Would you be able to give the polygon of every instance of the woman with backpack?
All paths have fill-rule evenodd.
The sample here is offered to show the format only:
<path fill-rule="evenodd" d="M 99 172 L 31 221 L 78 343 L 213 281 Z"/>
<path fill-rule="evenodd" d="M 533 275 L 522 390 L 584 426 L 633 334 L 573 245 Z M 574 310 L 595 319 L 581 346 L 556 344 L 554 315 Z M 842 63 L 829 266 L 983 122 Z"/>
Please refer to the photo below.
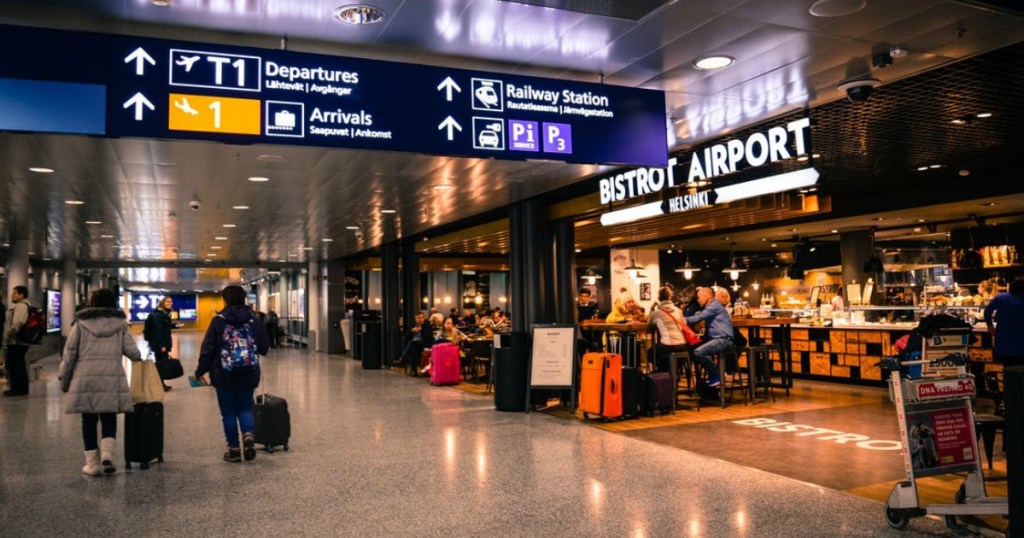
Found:
<path fill-rule="evenodd" d="M 202 384 L 213 384 L 216 391 L 228 449 L 222 457 L 229 462 L 249 461 L 255 458 L 255 423 L 253 414 L 254 392 L 260 380 L 261 372 L 258 356 L 266 355 L 269 349 L 269 339 L 263 323 L 245 304 L 246 292 L 240 285 L 229 285 L 222 290 L 221 295 L 226 307 L 211 321 L 202 343 L 198 365 L 193 377 Z M 242 433 L 241 449 L 239 439 L 239 427 Z M 205 376 L 208 372 L 210 377 L 208 382 Z"/>
<path fill-rule="evenodd" d="M 112 290 L 104 288 L 93 291 L 90 296 L 89 307 L 78 312 L 76 322 L 71 326 L 59 371 L 61 390 L 69 395 L 66 402 L 66 413 L 81 413 L 85 460 L 82 472 L 87 475 L 110 474 L 116 470 L 112 463 L 117 427 L 117 414 L 134 411 L 133 404 L 122 364 L 122 356 L 126 356 L 132 361 L 142 361 L 141 352 L 129 331 L 125 312 L 118 307 L 116 296 Z M 97 443 L 97 423 L 101 423 L 102 439 Z"/>

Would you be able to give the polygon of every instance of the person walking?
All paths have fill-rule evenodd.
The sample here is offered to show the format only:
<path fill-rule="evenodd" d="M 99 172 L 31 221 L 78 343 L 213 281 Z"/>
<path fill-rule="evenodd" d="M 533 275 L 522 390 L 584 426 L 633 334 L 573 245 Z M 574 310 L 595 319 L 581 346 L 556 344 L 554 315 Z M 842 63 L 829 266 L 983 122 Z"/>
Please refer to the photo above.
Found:
<path fill-rule="evenodd" d="M 279 317 L 274 310 L 270 310 L 267 314 L 266 323 L 265 327 L 267 331 L 270 343 L 270 347 L 275 349 L 279 347 L 278 328 Z"/>
<path fill-rule="evenodd" d="M 994 344 L 993 357 L 995 362 L 1008 366 L 1015 366 L 1024 365 L 1024 277 L 1018 277 L 1009 284 L 1008 292 L 998 294 L 988 305 L 984 311 L 984 317 L 989 333 L 994 336 Z"/>
<path fill-rule="evenodd" d="M 68 395 L 65 406 L 66 414 L 82 414 L 82 435 L 84 443 L 85 464 L 80 471 L 87 475 L 110 474 L 116 471 L 113 457 L 117 427 L 117 413 L 133 412 L 133 405 L 128 384 L 122 365 L 122 355 L 134 362 L 142 361 L 141 352 L 129 331 L 126 315 L 117 305 L 117 299 L 112 290 L 104 288 L 93 291 L 90 296 L 89 307 L 78 312 L 76 321 L 70 329 L 59 370 L 60 389 Z M 97 442 L 97 423 L 101 424 L 102 438 Z"/>
<path fill-rule="evenodd" d="M 4 367 L 8 382 L 8 389 L 2 393 L 6 397 L 27 396 L 29 392 L 29 381 L 26 360 L 29 344 L 19 341 L 16 336 L 18 332 L 27 321 L 29 312 L 28 290 L 26 286 L 18 285 L 13 288 L 11 294 L 11 303 L 6 315 L 3 332 L 3 342 L 6 347 L 5 363 Z"/>
<path fill-rule="evenodd" d="M 260 356 L 265 356 L 269 350 L 269 340 L 264 324 L 245 304 L 246 292 L 240 285 L 228 285 L 221 292 L 225 307 L 211 322 L 202 342 L 198 365 L 193 378 L 203 384 L 212 384 L 216 392 L 228 449 L 223 456 L 224 460 L 230 462 L 250 461 L 256 457 L 254 430 L 253 401 L 254 391 L 261 378 Z M 241 449 L 239 441 L 239 427 L 242 433 Z"/>
<path fill-rule="evenodd" d="M 173 306 L 173 299 L 168 296 L 164 296 L 156 307 L 145 320 L 143 335 L 154 355 L 155 361 L 158 365 L 169 359 L 173 344 L 171 335 L 173 324 L 171 313 Z M 172 387 L 163 382 L 164 391 L 170 391 Z"/>

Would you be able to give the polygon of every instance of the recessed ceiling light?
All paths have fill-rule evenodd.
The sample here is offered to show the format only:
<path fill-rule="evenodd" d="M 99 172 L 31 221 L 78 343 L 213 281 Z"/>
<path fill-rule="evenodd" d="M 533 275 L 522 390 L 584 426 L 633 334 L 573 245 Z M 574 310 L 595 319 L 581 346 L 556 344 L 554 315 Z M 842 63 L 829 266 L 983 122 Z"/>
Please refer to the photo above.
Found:
<path fill-rule="evenodd" d="M 380 213 L 383 214 L 392 214 L 396 213 L 396 210 L 392 209 L 380 209 Z"/>
<path fill-rule="evenodd" d="M 938 169 L 942 167 L 942 165 L 940 164 L 932 164 L 934 165 L 930 165 L 929 168 L 934 169 Z"/>
<path fill-rule="evenodd" d="M 279 258 L 278 262 L 284 263 L 288 261 L 285 259 L 280 259 Z"/>
<path fill-rule="evenodd" d="M 115 237 L 112 235 L 106 234 L 102 234 L 101 233 L 100 238 L 106 239 L 110 239 Z"/>
<path fill-rule="evenodd" d="M 836 229 L 831 229 L 830 232 L 831 233 L 836 234 L 834 233 L 838 233 L 838 230 Z"/>
<path fill-rule="evenodd" d="M 102 222 L 97 220 L 88 220 L 90 221 L 85 221 L 85 224 L 92 225 L 97 225 L 102 224 Z"/>
<path fill-rule="evenodd" d="M 769 240 L 766 238 L 761 238 L 762 243 L 763 242 L 767 242 Z"/>
<path fill-rule="evenodd" d="M 777 243 L 772 243 L 769 245 L 773 248 L 774 248 L 778 246 Z"/>
<path fill-rule="evenodd" d="M 302 247 L 302 250 L 306 251 L 310 251 L 313 250 L 313 247 Z"/>
<path fill-rule="evenodd" d="M 349 230 L 354 230 L 356 231 L 360 229 L 358 226 L 346 226 L 346 229 Z"/>
<path fill-rule="evenodd" d="M 53 169 L 44 167 L 30 167 L 29 170 L 36 173 L 47 174 L 53 173 L 54 171 Z"/>
<path fill-rule="evenodd" d="M 208 258 L 211 258 L 216 256 L 218 254 L 214 253 L 209 253 L 205 256 Z"/>
<path fill-rule="evenodd" d="M 968 169 L 962 169 L 958 171 L 958 175 L 962 177 L 966 177 L 970 175 L 970 170 Z"/>
<path fill-rule="evenodd" d="M 812 157 L 816 159 L 821 157 L 822 156 L 818 153 L 814 153 L 813 152 Z"/>
<path fill-rule="evenodd" d="M 809 13 L 817 17 L 834 17 L 843 16 L 855 13 L 863 9 L 867 4 L 867 0 L 817 0 L 808 9 Z"/>
<path fill-rule="evenodd" d="M 261 176 L 253 176 L 248 178 L 249 181 L 254 182 L 267 182 L 271 180 L 267 177 Z"/>
<path fill-rule="evenodd" d="M 922 228 L 920 227 L 915 227 L 911 230 L 916 233 L 923 231 L 922 230 Z"/>
<path fill-rule="evenodd" d="M 285 162 L 287 158 L 282 155 L 274 154 L 260 154 L 256 160 L 260 162 Z"/>
<path fill-rule="evenodd" d="M 574 252 L 576 253 L 580 253 L 583 251 L 580 249 L 575 249 Z M 668 252 L 671 253 L 671 250 Z"/>
<path fill-rule="evenodd" d="M 215 239 L 219 241 L 228 240 L 228 237 L 226 236 L 216 236 Z"/>
<path fill-rule="evenodd" d="M 150 0 L 150 3 L 155 6 L 162 7 L 166 7 L 170 5 L 171 4 L 171 0 Z"/>
<path fill-rule="evenodd" d="M 222 227 L 227 228 L 236 228 L 236 225 L 234 224 L 223 224 Z"/>
<path fill-rule="evenodd" d="M 692 64 L 696 69 L 703 70 L 713 70 L 725 68 L 731 66 L 736 60 L 730 56 L 720 55 L 701 57 Z"/>
<path fill-rule="evenodd" d="M 322 242 L 333 242 L 333 239 L 331 238 L 324 238 L 323 237 Z"/>
<path fill-rule="evenodd" d="M 917 171 L 924 171 L 928 170 L 928 167 L 926 166 L 922 166 L 917 168 Z"/>
<path fill-rule="evenodd" d="M 445 191 L 450 190 L 454 188 L 454 186 L 449 184 L 438 184 L 433 186 L 433 189 L 439 191 Z"/>
<path fill-rule="evenodd" d="M 961 118 L 956 118 L 952 120 L 949 122 L 955 125 L 964 125 L 968 122 L 965 119 Z"/>
<path fill-rule="evenodd" d="M 65 204 L 72 205 L 83 205 L 85 202 L 81 200 L 72 199 L 70 200 L 65 200 Z"/>
<path fill-rule="evenodd" d="M 799 230 L 796 228 L 794 228 L 789 230 L 791 232 L 796 232 Z"/>
<path fill-rule="evenodd" d="M 884 218 L 882 217 L 876 217 L 871 220 L 879 222 L 884 221 Z"/>
<path fill-rule="evenodd" d="M 996 202 L 986 202 L 981 204 L 981 205 L 987 207 L 992 207 L 998 205 L 998 203 Z"/>
<path fill-rule="evenodd" d="M 982 118 L 981 119 L 992 117 L 993 114 L 989 112 L 985 112 L 983 113 L 979 113 L 975 116 L 978 118 Z"/>
<path fill-rule="evenodd" d="M 364 25 L 377 23 L 382 21 L 385 15 L 383 11 L 373 6 L 361 5 L 347 5 L 336 8 L 335 13 L 335 17 L 348 24 L 357 25 Z"/>
<path fill-rule="evenodd" d="M 236 205 L 231 207 L 236 210 L 246 210 L 250 208 L 249 206 L 245 205 Z"/>
<path fill-rule="evenodd" d="M 802 155 L 797 158 L 798 161 L 803 162 L 808 161 L 809 159 L 809 157 L 805 155 Z"/>
<path fill-rule="evenodd" d="M 42 260 L 45 261 L 52 261 L 52 258 L 50 257 L 43 257 Z"/>
<path fill-rule="evenodd" d="M 917 222 L 922 223 L 926 222 L 928 220 L 926 219 L 917 219 Z"/>
<path fill-rule="evenodd" d="M 216 245 L 214 245 L 209 248 L 213 250 L 218 250 L 222 249 L 222 246 Z"/>

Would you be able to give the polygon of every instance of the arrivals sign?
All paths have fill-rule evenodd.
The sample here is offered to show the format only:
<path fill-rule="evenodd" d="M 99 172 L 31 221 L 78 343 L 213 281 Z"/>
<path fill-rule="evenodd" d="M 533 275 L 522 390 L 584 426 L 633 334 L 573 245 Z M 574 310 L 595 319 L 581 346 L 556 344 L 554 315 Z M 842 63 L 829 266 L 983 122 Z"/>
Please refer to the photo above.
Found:
<path fill-rule="evenodd" d="M 664 196 L 662 201 L 633 206 L 603 214 L 601 220 L 606 226 L 667 214 L 688 211 L 757 196 L 812 186 L 817 182 L 818 172 L 810 168 L 741 183 L 726 184 L 708 188 L 711 180 L 743 170 L 760 167 L 767 164 L 808 155 L 810 147 L 809 118 L 802 118 L 780 126 L 771 127 L 766 131 L 753 133 L 744 140 L 736 139 L 694 150 L 688 158 L 671 158 L 666 167 L 644 167 L 622 171 L 598 180 L 600 199 L 602 205 L 665 192 L 673 189 L 684 190 L 680 195 Z"/>
<path fill-rule="evenodd" d="M 216 141 L 241 144 L 264 143 L 383 150 L 521 160 L 540 159 L 584 163 L 618 163 L 661 167 L 668 161 L 664 93 L 649 90 L 342 57 L 112 35 L 0 26 L 0 46 L 19 54 L 6 54 L 0 65 L 0 129 Z"/>

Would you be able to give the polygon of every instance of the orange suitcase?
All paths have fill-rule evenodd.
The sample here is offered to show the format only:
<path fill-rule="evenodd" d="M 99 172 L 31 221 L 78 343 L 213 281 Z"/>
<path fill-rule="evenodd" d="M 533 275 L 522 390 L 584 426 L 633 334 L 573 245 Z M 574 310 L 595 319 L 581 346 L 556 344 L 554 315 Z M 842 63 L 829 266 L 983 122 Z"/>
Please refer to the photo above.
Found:
<path fill-rule="evenodd" d="M 622 371 L 622 355 L 614 354 L 593 352 L 584 354 L 581 372 L 580 399 L 579 406 L 585 418 L 589 418 L 591 414 L 607 419 L 619 418 L 622 414 L 622 395 L 621 391 Z"/>

